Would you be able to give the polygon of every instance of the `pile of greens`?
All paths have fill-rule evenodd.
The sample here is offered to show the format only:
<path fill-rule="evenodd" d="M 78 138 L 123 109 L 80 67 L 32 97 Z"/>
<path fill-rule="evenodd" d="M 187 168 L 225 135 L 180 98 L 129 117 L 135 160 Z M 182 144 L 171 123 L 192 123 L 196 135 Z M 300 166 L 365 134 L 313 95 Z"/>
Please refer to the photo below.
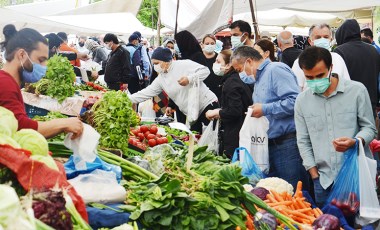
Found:
<path fill-rule="evenodd" d="M 75 92 L 74 84 L 76 75 L 75 74 L 72 66 L 67 58 L 59 55 L 55 55 L 49 59 L 47 65 L 47 71 L 45 76 L 41 80 L 36 83 L 32 84 L 27 87 L 27 92 L 32 92 L 36 94 L 40 94 L 49 96 L 58 100 L 59 103 L 61 103 L 68 97 L 72 97 Z"/>
<path fill-rule="evenodd" d="M 104 94 L 102 98 L 95 103 L 91 109 L 93 113 L 93 121 L 94 127 L 101 136 L 99 144 L 102 147 L 114 149 L 119 149 L 123 151 L 123 154 L 127 154 L 128 150 L 128 146 L 129 134 L 130 127 L 134 127 L 138 124 L 139 120 L 136 113 L 132 108 L 132 103 L 128 97 L 127 94 L 121 91 L 109 91 Z"/>

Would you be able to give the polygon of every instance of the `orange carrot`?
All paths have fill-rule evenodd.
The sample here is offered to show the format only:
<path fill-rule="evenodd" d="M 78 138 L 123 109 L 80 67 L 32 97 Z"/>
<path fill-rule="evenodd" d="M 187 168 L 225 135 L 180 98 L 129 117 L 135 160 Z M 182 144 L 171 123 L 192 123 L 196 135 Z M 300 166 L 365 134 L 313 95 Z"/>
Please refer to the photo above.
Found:
<path fill-rule="evenodd" d="M 302 194 L 302 181 L 298 181 L 295 193 L 296 198 L 297 197 L 300 191 Z"/>
<path fill-rule="evenodd" d="M 254 230 L 255 229 L 254 226 L 253 221 L 250 215 L 247 215 L 247 221 L 245 223 L 248 230 Z"/>
<path fill-rule="evenodd" d="M 285 200 L 275 191 L 270 191 L 274 197 L 277 201 L 281 201 L 281 202 Z"/>
<path fill-rule="evenodd" d="M 316 209 L 321 216 L 323 213 L 318 207 L 317 207 Z"/>
<path fill-rule="evenodd" d="M 303 207 L 300 207 L 300 206 L 297 201 L 297 200 L 294 199 L 293 202 L 293 204 L 295 208 L 295 210 L 301 209 Z"/>
<path fill-rule="evenodd" d="M 310 208 L 305 208 L 296 210 L 298 212 L 304 213 L 308 213 L 308 212 L 313 210 Z"/>
<path fill-rule="evenodd" d="M 313 209 L 312 210 L 314 215 L 317 219 L 320 215 L 319 213 L 315 208 Z"/>
<path fill-rule="evenodd" d="M 235 230 L 241 230 L 240 226 L 237 226 Z"/>
<path fill-rule="evenodd" d="M 292 201 L 283 201 L 279 202 L 273 203 L 268 203 L 268 205 L 272 207 L 275 206 L 283 205 L 287 206 L 292 204 Z"/>
<path fill-rule="evenodd" d="M 272 203 L 274 203 L 278 202 L 273 195 L 269 194 L 268 194 L 266 198 Z"/>
<path fill-rule="evenodd" d="M 289 211 L 290 213 L 291 214 L 298 217 L 305 219 L 309 219 L 309 220 L 312 218 L 300 212 L 291 210 Z"/>

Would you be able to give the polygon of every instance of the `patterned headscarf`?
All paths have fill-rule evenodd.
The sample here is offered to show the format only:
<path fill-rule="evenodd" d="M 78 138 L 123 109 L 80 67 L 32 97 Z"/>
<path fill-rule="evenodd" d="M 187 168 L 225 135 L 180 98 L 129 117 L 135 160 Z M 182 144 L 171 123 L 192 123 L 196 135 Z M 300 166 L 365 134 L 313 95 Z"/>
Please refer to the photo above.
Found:
<path fill-rule="evenodd" d="M 85 48 L 91 51 L 92 52 L 94 52 L 96 48 L 100 47 L 100 45 L 95 41 L 91 39 L 87 39 L 85 43 Z"/>

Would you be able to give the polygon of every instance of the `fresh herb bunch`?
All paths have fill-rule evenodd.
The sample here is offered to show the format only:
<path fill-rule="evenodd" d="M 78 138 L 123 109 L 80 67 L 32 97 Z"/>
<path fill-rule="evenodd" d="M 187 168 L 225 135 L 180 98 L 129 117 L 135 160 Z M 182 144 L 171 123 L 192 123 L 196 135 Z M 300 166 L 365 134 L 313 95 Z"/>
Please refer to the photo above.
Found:
<path fill-rule="evenodd" d="M 128 147 L 129 131 L 131 126 L 135 126 L 137 118 L 136 112 L 132 108 L 132 103 L 128 97 L 127 94 L 121 91 L 107 91 L 103 96 L 103 97 L 94 104 L 91 110 L 94 116 L 93 117 L 94 127 L 98 132 L 101 136 L 99 144 L 103 147 L 108 148 L 121 149 L 126 156 L 128 151 Z"/>
<path fill-rule="evenodd" d="M 71 97 L 75 94 L 75 90 L 74 85 L 76 75 L 75 74 L 72 66 L 67 58 L 59 55 L 55 55 L 49 59 L 47 65 L 47 71 L 45 77 L 42 79 L 48 79 L 49 81 L 45 95 L 50 96 L 58 100 L 59 103 L 62 103 L 67 97 Z"/>

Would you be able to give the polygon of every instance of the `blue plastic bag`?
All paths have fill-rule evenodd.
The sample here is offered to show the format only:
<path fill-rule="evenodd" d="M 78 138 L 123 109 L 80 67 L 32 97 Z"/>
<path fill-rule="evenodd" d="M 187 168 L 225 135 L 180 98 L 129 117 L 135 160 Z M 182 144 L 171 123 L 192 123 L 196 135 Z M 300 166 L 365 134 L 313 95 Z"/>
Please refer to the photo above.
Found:
<path fill-rule="evenodd" d="M 103 161 L 97 155 L 94 161 L 90 163 L 86 161 L 86 169 L 80 170 L 76 169 L 74 160 L 74 156 L 72 154 L 69 159 L 64 165 L 65 170 L 67 178 L 67 179 L 71 179 L 81 174 L 91 173 L 93 171 L 97 169 L 100 169 L 106 171 L 111 171 L 115 173 L 117 181 L 120 183 L 120 182 L 122 175 L 121 167 L 119 166 L 113 165 Z"/>
<path fill-rule="evenodd" d="M 352 216 L 356 214 L 359 208 L 360 203 L 359 202 L 360 197 L 359 194 L 359 175 L 358 158 L 359 144 L 357 140 L 355 145 L 349 149 L 344 153 L 344 161 L 342 167 L 339 172 L 335 180 L 334 184 L 327 200 L 326 206 L 328 204 L 334 205 L 337 207 L 343 212 L 344 216 Z"/>
<path fill-rule="evenodd" d="M 247 149 L 243 147 L 240 147 L 235 149 L 234 154 L 232 159 L 232 163 L 239 161 L 239 163 L 242 168 L 242 175 L 248 178 L 249 179 L 249 183 L 253 185 L 257 184 L 257 182 L 265 177 L 263 173 L 257 165 L 250 154 Z M 243 153 L 244 158 L 240 159 L 241 153 L 240 155 L 240 150 L 244 150 L 244 155 Z"/>

